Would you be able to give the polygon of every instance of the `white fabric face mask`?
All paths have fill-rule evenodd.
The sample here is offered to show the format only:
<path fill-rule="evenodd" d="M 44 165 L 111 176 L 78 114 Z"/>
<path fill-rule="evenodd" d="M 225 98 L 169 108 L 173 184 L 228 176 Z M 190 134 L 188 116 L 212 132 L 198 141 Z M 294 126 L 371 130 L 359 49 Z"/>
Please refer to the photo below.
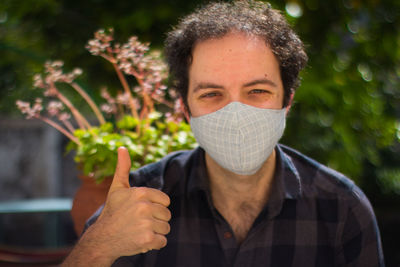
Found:
<path fill-rule="evenodd" d="M 208 154 L 213 159 L 222 167 L 237 174 L 244 175 L 252 175 L 258 171 L 271 154 L 284 132 L 285 124 L 286 109 L 268 109 L 258 108 L 238 102 L 233 102 L 220 109 L 212 113 L 197 117 L 191 117 L 190 122 L 192 131 L 198 143 Z"/>

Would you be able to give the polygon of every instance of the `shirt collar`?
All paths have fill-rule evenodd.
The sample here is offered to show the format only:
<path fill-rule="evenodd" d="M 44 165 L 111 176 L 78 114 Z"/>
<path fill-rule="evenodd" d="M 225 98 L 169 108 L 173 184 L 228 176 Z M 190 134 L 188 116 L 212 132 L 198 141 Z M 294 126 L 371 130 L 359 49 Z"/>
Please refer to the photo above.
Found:
<path fill-rule="evenodd" d="M 189 179 L 187 185 L 187 192 L 190 194 L 199 191 L 203 191 L 207 193 L 207 195 L 210 191 L 209 186 L 209 179 L 206 166 L 205 157 L 205 152 L 201 147 L 197 147 L 194 151 L 194 155 L 191 168 L 189 174 Z"/>
<path fill-rule="evenodd" d="M 300 176 L 298 171 L 289 155 L 288 155 L 282 150 L 281 145 L 277 145 L 276 149 L 277 159 L 277 166 L 274 179 L 280 181 L 280 186 L 282 187 L 284 194 L 284 198 L 289 199 L 296 199 L 301 193 L 301 187 Z"/>
<path fill-rule="evenodd" d="M 280 212 L 283 206 L 284 200 L 289 199 L 296 199 L 300 195 L 301 191 L 300 177 L 298 172 L 290 157 L 282 151 L 280 145 L 277 145 L 275 150 L 276 152 L 276 167 L 269 198 L 266 206 L 263 211 L 266 215 L 268 219 L 276 217 Z"/>

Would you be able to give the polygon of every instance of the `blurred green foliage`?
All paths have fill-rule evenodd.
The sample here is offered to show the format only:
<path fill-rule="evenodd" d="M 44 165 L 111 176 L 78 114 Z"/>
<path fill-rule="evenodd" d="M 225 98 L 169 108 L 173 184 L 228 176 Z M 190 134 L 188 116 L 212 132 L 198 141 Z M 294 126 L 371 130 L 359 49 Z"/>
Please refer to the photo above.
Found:
<path fill-rule="evenodd" d="M 400 193 L 400 161 L 398 156 L 400 151 L 400 89 L 400 0 L 373 0 L 369 1 L 353 0 L 292 0 L 280 1 L 269 1 L 287 16 L 305 43 L 310 58 L 309 65 L 302 73 L 303 81 L 298 91 L 289 117 L 283 142 L 348 175 L 363 187 L 377 193 L 377 188 L 387 193 Z M 32 89 L 31 81 L 33 73 L 39 72 L 47 59 L 61 59 L 65 61 L 66 69 L 76 67 L 84 69 L 85 73 L 79 82 L 99 103 L 99 88 L 103 85 L 119 88 L 118 80 L 109 65 L 102 65 L 84 49 L 87 40 L 91 38 L 94 31 L 100 28 L 114 27 L 119 40 L 125 40 L 128 36 L 137 35 L 142 41 L 150 41 L 153 48 L 161 48 L 165 34 L 178 20 L 181 15 L 186 14 L 205 1 L 172 0 L 130 1 L 90 0 L 86 1 L 70 0 L 27 0 L 23 1 L 3 0 L 0 5 L 0 114 L 18 116 L 14 104 L 17 99 L 28 100 L 40 94 Z"/>
<path fill-rule="evenodd" d="M 197 146 L 196 141 L 190 129 L 190 125 L 183 121 L 179 122 L 172 120 L 169 121 L 164 118 L 161 113 L 155 112 L 145 120 L 139 120 L 129 115 L 125 116 L 116 123 L 118 129 L 114 129 L 114 125 L 109 122 L 98 127 L 93 127 L 88 130 L 77 129 L 74 134 L 82 145 L 71 142 L 68 144 L 67 151 L 73 150 L 76 151 L 75 160 L 81 168 L 85 175 L 91 175 L 100 183 L 107 177 L 113 175 L 117 161 L 117 148 L 123 146 L 127 148 L 131 157 L 133 170 L 150 163 L 160 160 L 169 153 L 175 151 L 192 149 Z M 140 124 L 140 132 L 135 131 L 138 124 Z"/>
<path fill-rule="evenodd" d="M 399 139 L 400 105 L 400 1 L 367 1 L 348 0 L 338 1 L 326 1 L 306 0 L 297 3 L 303 14 L 297 19 L 291 19 L 297 30 L 307 45 L 307 50 L 310 58 L 309 66 L 303 73 L 303 82 L 295 97 L 295 103 L 284 141 L 346 174 L 363 186 L 373 186 L 374 179 L 385 190 L 400 192 L 399 160 L 397 160 L 400 151 L 398 143 Z M 285 9 L 283 4 L 280 8 Z"/>

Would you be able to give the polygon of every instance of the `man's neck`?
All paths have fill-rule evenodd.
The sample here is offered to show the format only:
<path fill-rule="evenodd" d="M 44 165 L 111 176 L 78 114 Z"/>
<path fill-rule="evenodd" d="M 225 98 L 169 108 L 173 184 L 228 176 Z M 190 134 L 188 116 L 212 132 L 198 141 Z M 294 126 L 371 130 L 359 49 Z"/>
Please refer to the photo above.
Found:
<path fill-rule="evenodd" d="M 248 231 L 256 218 L 268 201 L 269 193 L 275 171 L 276 159 L 275 149 L 270 156 L 260 169 L 253 175 L 239 175 L 231 172 L 221 167 L 206 153 L 206 164 L 210 181 L 210 187 L 213 203 L 216 208 L 231 226 L 239 243 L 243 241 L 246 236 Z"/>

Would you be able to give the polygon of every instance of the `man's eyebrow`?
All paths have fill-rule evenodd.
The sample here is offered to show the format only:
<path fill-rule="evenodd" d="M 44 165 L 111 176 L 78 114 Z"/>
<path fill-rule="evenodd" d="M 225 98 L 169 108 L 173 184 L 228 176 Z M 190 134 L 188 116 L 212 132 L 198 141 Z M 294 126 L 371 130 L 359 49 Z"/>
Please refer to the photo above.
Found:
<path fill-rule="evenodd" d="M 208 82 L 204 82 L 197 84 L 194 88 L 194 92 L 199 91 L 197 90 L 212 88 L 221 89 L 225 88 L 221 85 L 220 85 Z"/>
<path fill-rule="evenodd" d="M 255 80 L 254 80 L 245 84 L 244 83 L 244 87 L 248 87 L 260 84 L 264 84 L 274 86 L 272 87 L 277 87 L 276 83 L 275 83 L 272 81 L 268 79 L 257 79 Z"/>

